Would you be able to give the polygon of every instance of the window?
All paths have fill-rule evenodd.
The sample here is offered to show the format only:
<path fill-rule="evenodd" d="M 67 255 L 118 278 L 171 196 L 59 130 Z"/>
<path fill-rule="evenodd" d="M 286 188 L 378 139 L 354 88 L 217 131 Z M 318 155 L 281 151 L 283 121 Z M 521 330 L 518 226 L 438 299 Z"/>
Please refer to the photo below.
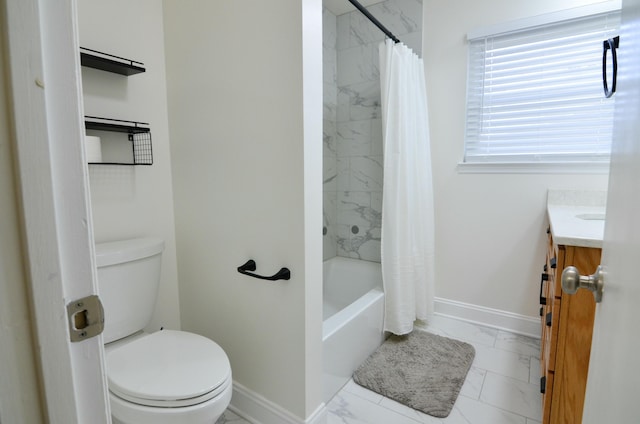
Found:
<path fill-rule="evenodd" d="M 603 93 L 602 78 L 602 58 L 603 40 L 619 35 L 620 11 L 607 11 L 585 16 L 566 18 L 549 22 L 513 29 L 514 24 L 506 25 L 501 32 L 469 34 L 469 63 L 467 87 L 467 108 L 464 162 L 469 164 L 486 163 L 499 164 L 609 162 L 613 120 L 614 97 L 606 99 Z M 537 21 L 551 20 L 555 17 L 550 15 Z"/>

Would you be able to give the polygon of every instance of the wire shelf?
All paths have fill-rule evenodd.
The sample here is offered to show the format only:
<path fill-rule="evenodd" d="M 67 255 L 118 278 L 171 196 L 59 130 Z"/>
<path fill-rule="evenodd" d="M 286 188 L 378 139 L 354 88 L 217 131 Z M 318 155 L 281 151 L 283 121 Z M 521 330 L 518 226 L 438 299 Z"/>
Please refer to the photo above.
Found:
<path fill-rule="evenodd" d="M 91 116 L 85 116 L 85 126 L 86 130 L 104 131 L 124 133 L 128 134 L 128 140 L 132 142 L 132 153 L 133 163 L 115 162 L 92 162 L 89 164 L 116 165 L 153 165 L 152 139 L 150 129 L 147 123 L 106 118 Z"/>

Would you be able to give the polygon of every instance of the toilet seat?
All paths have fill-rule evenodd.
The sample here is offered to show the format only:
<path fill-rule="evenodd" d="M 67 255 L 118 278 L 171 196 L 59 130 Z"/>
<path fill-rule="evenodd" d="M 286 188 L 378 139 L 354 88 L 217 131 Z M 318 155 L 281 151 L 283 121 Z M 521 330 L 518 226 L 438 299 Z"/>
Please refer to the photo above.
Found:
<path fill-rule="evenodd" d="M 130 402 L 145 406 L 169 408 L 190 406 L 205 402 L 216 397 L 225 391 L 231 383 L 231 370 L 229 360 L 222 348 L 210 339 L 191 333 L 171 330 L 163 330 L 137 339 L 107 352 L 106 358 L 109 389 L 113 395 Z"/>

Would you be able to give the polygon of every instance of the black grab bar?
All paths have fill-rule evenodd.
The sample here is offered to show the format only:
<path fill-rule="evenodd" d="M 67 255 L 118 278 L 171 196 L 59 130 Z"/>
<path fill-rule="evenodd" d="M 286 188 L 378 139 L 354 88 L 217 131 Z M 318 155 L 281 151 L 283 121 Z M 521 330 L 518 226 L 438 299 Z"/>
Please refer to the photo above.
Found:
<path fill-rule="evenodd" d="M 244 264 L 238 267 L 237 270 L 239 273 L 247 275 L 255 278 L 272 281 L 281 280 L 288 280 L 292 277 L 289 269 L 285 267 L 281 268 L 277 273 L 271 276 L 264 276 L 252 273 L 248 271 L 256 271 L 256 262 L 251 259 Z"/>

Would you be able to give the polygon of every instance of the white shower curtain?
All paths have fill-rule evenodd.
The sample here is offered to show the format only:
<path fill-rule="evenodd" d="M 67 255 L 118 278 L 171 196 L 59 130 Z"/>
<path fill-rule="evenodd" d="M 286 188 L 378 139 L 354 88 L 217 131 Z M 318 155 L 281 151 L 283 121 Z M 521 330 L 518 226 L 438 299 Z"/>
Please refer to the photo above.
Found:
<path fill-rule="evenodd" d="M 434 225 L 433 192 L 427 105 L 423 61 L 405 45 L 388 40 L 379 47 L 382 100 L 382 113 L 384 156 L 383 206 L 382 213 L 381 258 L 385 297 L 384 330 L 398 335 L 411 333 L 415 319 L 426 319 L 433 311 L 434 285 Z"/>

